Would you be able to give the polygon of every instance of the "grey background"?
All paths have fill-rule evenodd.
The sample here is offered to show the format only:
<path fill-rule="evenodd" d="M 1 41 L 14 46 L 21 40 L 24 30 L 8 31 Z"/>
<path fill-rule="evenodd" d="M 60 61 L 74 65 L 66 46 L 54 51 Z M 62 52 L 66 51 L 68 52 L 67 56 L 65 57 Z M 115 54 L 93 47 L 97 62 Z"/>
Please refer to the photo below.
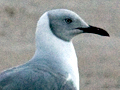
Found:
<path fill-rule="evenodd" d="M 76 36 L 73 40 L 76 51 L 79 61 L 79 70 L 81 79 L 80 82 L 81 90 L 120 90 L 120 29 L 120 1 L 118 0 L 65 0 L 49 0 L 0 0 L 0 72 L 8 68 L 22 64 L 29 60 L 33 55 L 35 50 L 35 35 L 36 25 L 39 18 L 44 12 L 53 9 L 60 8 L 64 8 L 72 10 L 79 14 L 88 24 L 96 26 L 103 28 L 108 31 L 111 37 L 102 37 L 97 35 L 91 34 L 83 34 Z"/>

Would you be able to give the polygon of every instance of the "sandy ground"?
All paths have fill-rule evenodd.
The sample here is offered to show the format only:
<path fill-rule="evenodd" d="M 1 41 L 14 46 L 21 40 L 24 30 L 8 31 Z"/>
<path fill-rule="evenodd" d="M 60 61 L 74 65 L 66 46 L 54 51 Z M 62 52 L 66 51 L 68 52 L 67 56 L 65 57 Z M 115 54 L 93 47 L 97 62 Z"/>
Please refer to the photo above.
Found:
<path fill-rule="evenodd" d="M 91 34 L 83 34 L 76 37 L 73 40 L 76 51 L 79 61 L 79 66 L 80 78 L 81 78 L 80 82 L 81 90 L 120 90 L 120 29 L 120 24 L 119 26 L 120 18 L 120 1 L 118 0 L 85 0 L 57 0 L 55 1 L 51 0 L 51 2 L 48 0 L 0 0 L 0 71 L 4 70 L 11 67 L 24 63 L 30 59 L 33 55 L 35 50 L 35 34 L 34 36 L 37 21 L 39 18 L 45 11 L 58 8 L 66 8 L 74 11 L 80 15 L 85 21 L 91 25 L 93 25 L 106 29 L 109 33 L 111 37 L 102 37 L 97 35 Z"/>

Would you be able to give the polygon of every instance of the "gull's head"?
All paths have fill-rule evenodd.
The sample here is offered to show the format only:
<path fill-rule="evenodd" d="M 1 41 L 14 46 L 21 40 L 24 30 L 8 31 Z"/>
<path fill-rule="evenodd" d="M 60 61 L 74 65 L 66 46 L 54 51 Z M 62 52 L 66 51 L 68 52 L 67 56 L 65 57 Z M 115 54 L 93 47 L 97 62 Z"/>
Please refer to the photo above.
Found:
<path fill-rule="evenodd" d="M 87 24 L 81 17 L 74 12 L 66 9 L 54 9 L 56 10 L 51 10 L 47 12 L 42 16 L 38 22 L 38 27 L 41 22 L 42 24 L 42 21 L 40 20 L 44 19 L 42 20 L 47 22 L 43 24 L 40 26 L 44 27 L 45 26 L 44 24 L 47 24 L 47 27 L 49 27 L 49 29 L 52 33 L 53 34 L 58 38 L 59 38 L 65 41 L 69 41 L 75 36 L 82 33 L 91 33 L 98 34 L 104 36 L 109 36 L 109 34 L 104 30 L 100 28 L 95 27 Z"/>

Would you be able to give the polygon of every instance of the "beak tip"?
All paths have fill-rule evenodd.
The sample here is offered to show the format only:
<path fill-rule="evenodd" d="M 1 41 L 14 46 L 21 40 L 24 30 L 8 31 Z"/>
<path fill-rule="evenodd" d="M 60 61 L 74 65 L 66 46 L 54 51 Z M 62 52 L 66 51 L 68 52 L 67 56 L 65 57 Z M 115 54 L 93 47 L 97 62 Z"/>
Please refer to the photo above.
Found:
<path fill-rule="evenodd" d="M 102 36 L 106 36 L 110 37 L 109 33 L 105 31 L 102 31 L 100 35 Z"/>
<path fill-rule="evenodd" d="M 110 37 L 110 34 L 109 36 L 108 32 L 106 36 Z"/>

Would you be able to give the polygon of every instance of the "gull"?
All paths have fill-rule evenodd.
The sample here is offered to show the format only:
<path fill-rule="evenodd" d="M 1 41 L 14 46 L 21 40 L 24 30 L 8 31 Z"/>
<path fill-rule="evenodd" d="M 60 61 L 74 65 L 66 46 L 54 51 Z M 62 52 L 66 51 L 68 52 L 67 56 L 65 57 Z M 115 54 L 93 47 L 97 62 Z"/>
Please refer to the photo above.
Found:
<path fill-rule="evenodd" d="M 76 55 L 75 50 L 72 43 L 72 38 L 77 35 L 84 33 L 90 33 L 97 34 L 103 36 L 109 36 L 109 35 L 105 30 L 89 25 L 78 15 L 74 12 L 70 10 L 64 9 L 56 9 L 45 12 L 38 21 L 35 35 L 36 45 L 36 49 L 35 53 L 31 59 L 27 62 L 25 64 L 14 67 L 4 71 L 0 74 L 0 90 L 79 90 L 80 86 L 79 85 L 79 79 L 78 64 Z"/>

